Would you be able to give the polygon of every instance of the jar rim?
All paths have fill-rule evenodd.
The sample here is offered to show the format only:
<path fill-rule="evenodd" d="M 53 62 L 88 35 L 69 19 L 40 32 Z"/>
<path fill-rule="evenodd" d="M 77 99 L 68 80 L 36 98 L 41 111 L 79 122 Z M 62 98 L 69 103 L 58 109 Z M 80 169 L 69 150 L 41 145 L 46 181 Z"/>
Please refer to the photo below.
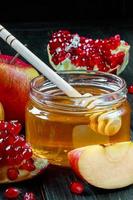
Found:
<path fill-rule="evenodd" d="M 57 74 L 62 75 L 84 75 L 82 74 L 87 75 L 98 75 L 107 76 L 111 78 L 117 79 L 117 80 L 119 83 L 119 89 L 115 91 L 111 91 L 110 93 L 100 94 L 101 95 L 96 95 L 96 97 L 106 97 L 110 95 L 114 95 L 118 93 L 122 93 L 120 92 L 125 91 L 126 94 L 127 92 L 127 88 L 126 81 L 122 78 L 114 74 L 109 73 L 105 72 L 96 71 L 88 70 L 61 70 L 63 71 L 58 71 Z M 35 84 L 36 81 L 42 77 L 42 78 L 45 76 L 41 75 L 39 76 L 38 76 L 32 79 L 30 83 L 30 88 L 31 86 L 32 90 L 38 94 L 42 95 L 45 93 L 43 92 L 38 90 L 38 89 Z M 69 98 L 73 99 L 77 98 L 75 99 L 84 99 L 89 97 L 89 95 L 78 97 L 72 97 L 57 95 L 58 98 L 64 98 L 62 99 L 66 98 L 65 99 Z M 45 96 L 52 97 L 53 97 L 53 94 L 45 94 Z M 46 78 L 47 81 L 57 87 L 56 85 Z"/>

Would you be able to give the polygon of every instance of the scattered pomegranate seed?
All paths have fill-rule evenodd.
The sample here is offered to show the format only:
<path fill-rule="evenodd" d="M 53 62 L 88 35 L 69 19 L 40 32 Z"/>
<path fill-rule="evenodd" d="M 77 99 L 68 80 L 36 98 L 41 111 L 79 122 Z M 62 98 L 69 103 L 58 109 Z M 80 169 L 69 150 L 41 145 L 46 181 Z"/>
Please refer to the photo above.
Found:
<path fill-rule="evenodd" d="M 36 198 L 34 194 L 35 193 L 30 192 L 26 192 L 24 196 L 23 200 L 36 200 Z"/>
<path fill-rule="evenodd" d="M 133 85 L 130 85 L 128 88 L 128 93 L 133 94 Z"/>
<path fill-rule="evenodd" d="M 4 192 L 4 196 L 9 199 L 14 199 L 15 197 L 15 199 L 19 196 L 20 192 L 17 188 L 11 187 L 5 190 L 7 191 Z"/>
<path fill-rule="evenodd" d="M 70 188 L 71 192 L 76 193 L 74 194 L 79 194 L 83 193 L 84 189 L 84 187 L 82 183 L 78 182 L 73 182 L 70 184 Z"/>
<path fill-rule="evenodd" d="M 14 167 L 15 168 L 9 168 L 7 171 L 7 175 L 10 180 L 16 180 L 19 174 L 19 173 L 18 169 Z"/>

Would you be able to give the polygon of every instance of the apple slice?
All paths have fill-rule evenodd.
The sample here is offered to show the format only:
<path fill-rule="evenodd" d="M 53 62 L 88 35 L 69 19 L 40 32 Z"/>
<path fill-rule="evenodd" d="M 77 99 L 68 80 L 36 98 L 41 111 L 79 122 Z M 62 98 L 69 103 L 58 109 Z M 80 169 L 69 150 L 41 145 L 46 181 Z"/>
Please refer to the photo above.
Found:
<path fill-rule="evenodd" d="M 72 151 L 68 153 L 68 158 L 70 162 L 70 164 L 76 173 L 86 180 L 89 183 L 97 187 L 107 189 L 112 189 L 121 188 L 129 185 L 133 183 L 133 142 L 129 141 L 130 142 L 123 142 L 114 144 L 104 145 L 93 145 L 73 150 Z"/>

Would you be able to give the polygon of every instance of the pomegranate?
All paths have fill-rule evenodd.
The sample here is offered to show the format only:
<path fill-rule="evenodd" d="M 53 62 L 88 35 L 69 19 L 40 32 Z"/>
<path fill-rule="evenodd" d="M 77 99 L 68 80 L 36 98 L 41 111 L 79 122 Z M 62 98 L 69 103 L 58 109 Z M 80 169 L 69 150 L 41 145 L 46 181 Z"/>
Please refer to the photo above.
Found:
<path fill-rule="evenodd" d="M 77 34 L 73 34 L 67 30 L 60 30 L 58 31 L 53 33 L 51 39 L 48 44 L 47 48 L 49 59 L 49 60 L 51 64 L 55 70 L 76 70 L 74 69 L 80 70 L 80 69 L 101 71 L 106 72 L 111 72 L 119 74 L 124 70 L 128 62 L 129 55 L 129 51 L 130 47 L 128 43 L 122 40 L 121 41 L 120 35 L 116 35 L 112 37 L 103 39 L 96 39 L 96 40 L 89 38 L 84 37 Z"/>
<path fill-rule="evenodd" d="M 7 122 L 2 120 L 1 122 L 0 120 L 0 183 L 10 182 L 15 181 L 19 181 L 21 180 L 30 178 L 36 175 L 42 171 L 42 169 L 46 168 L 48 164 L 46 160 L 39 158 L 34 157 L 32 150 L 30 145 L 25 141 L 24 136 L 20 136 L 19 133 L 21 129 L 21 124 L 16 121 L 11 121 Z"/>

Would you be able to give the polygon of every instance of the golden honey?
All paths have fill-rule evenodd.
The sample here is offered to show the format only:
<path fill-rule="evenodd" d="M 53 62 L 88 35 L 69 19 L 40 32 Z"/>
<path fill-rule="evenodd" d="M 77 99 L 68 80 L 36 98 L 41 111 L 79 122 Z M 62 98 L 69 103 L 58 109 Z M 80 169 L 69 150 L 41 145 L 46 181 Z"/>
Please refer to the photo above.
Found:
<path fill-rule="evenodd" d="M 82 94 L 90 93 L 97 98 L 90 103 L 88 97 L 83 97 L 80 99 L 67 97 L 51 83 L 42 77 L 38 77 L 32 81 L 31 86 L 30 100 L 26 110 L 26 133 L 27 141 L 31 143 L 34 153 L 40 157 L 47 158 L 49 162 L 56 165 L 67 166 L 69 165 L 67 157 L 67 153 L 71 150 L 76 148 L 94 144 L 103 144 L 112 143 L 130 140 L 130 107 L 126 97 L 126 86 L 124 81 L 116 76 L 100 73 L 72 73 L 73 72 L 61 74 L 65 79 Z M 88 106 L 82 107 L 81 104 L 82 100 L 88 101 Z M 89 108 L 89 104 L 93 105 L 91 109 Z M 107 82 L 109 82 L 109 87 L 107 87 Z"/>

